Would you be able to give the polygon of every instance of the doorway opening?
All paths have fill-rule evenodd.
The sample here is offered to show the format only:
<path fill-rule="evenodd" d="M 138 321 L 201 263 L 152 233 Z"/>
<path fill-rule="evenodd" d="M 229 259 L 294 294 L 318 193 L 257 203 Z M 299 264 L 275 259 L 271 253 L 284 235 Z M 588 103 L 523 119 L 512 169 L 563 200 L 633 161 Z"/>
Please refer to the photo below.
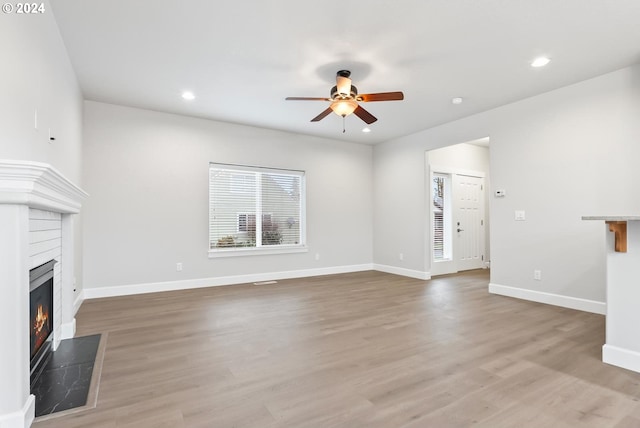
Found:
<path fill-rule="evenodd" d="M 428 189 L 429 212 L 428 225 L 430 249 L 427 253 L 430 257 L 431 276 L 489 267 L 489 237 L 487 188 L 489 180 L 489 157 L 488 138 L 426 152 Z"/>

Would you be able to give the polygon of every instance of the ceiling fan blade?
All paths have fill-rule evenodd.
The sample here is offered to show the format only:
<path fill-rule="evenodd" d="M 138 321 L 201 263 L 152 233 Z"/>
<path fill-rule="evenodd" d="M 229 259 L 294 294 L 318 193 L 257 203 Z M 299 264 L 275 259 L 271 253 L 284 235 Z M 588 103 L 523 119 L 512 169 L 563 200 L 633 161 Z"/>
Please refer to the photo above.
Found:
<path fill-rule="evenodd" d="M 321 120 L 327 116 L 332 112 L 332 109 L 329 107 L 317 116 L 310 121 L 313 122 L 317 122 Z"/>
<path fill-rule="evenodd" d="M 377 118 L 360 106 L 359 106 L 352 112 L 356 115 L 365 122 L 365 123 L 370 124 L 378 120 L 377 119 Z"/>
<path fill-rule="evenodd" d="M 404 96 L 403 92 L 399 91 L 395 92 L 376 93 L 370 94 L 360 94 L 355 98 L 359 101 L 367 102 L 378 101 L 386 101 L 403 100 Z"/>
<path fill-rule="evenodd" d="M 328 98 L 310 97 L 286 97 L 285 100 L 305 100 L 324 101 L 330 101 L 332 100 Z"/>

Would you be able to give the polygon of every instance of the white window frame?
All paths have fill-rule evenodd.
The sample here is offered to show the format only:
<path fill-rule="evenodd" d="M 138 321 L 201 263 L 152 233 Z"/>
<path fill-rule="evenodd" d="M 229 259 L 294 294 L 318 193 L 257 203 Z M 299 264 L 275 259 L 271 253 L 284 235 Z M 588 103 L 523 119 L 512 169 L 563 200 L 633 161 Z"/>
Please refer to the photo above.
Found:
<path fill-rule="evenodd" d="M 208 253 L 209 258 L 229 257 L 274 254 L 279 254 L 308 252 L 308 248 L 306 244 L 306 192 L 305 171 L 291 170 L 242 165 L 226 164 L 210 162 L 209 167 L 209 177 L 212 168 L 221 168 L 240 173 L 252 172 L 296 175 L 300 178 L 300 211 L 299 215 L 300 223 L 300 235 L 298 244 L 265 245 L 257 247 L 231 247 L 209 248 Z M 258 193 L 255 212 L 239 212 L 237 226 L 239 230 L 239 214 L 251 215 L 262 216 L 260 205 L 260 196 Z M 256 223 L 256 234 L 261 233 L 261 222 Z M 210 212 L 208 217 L 211 225 L 211 199 L 209 205 Z M 211 195 L 211 188 L 212 184 L 209 180 L 209 194 Z M 232 193 L 239 193 L 234 189 L 228 189 Z M 209 239 L 209 247 L 211 247 L 210 238 Z M 274 215 L 271 213 L 267 213 L 269 216 Z M 209 237 L 212 235 L 209 229 Z"/>

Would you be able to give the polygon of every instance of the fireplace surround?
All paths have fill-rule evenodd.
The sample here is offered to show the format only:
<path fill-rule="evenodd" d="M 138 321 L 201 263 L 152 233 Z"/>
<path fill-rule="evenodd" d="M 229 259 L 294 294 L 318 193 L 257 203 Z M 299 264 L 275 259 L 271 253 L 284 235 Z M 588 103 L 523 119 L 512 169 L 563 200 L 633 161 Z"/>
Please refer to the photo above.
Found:
<path fill-rule="evenodd" d="M 88 195 L 49 164 L 28 161 L 0 160 L 0 253 L 0 325 L 9 326 L 0 330 L 0 380 L 0 428 L 24 428 L 30 426 L 35 416 L 34 396 L 30 394 L 30 300 L 30 270 L 54 258 L 59 262 L 54 268 L 53 313 L 51 339 L 51 345 L 54 350 L 62 339 L 73 337 L 75 330 L 75 312 L 82 300 L 81 294 L 74 293 L 74 215 L 80 212 L 81 202 Z M 57 225 L 56 248 L 47 248 L 45 244 L 34 244 L 34 236 L 40 234 L 32 232 L 32 226 L 40 220 L 33 220 L 34 212 L 40 217 L 51 218 Z"/>

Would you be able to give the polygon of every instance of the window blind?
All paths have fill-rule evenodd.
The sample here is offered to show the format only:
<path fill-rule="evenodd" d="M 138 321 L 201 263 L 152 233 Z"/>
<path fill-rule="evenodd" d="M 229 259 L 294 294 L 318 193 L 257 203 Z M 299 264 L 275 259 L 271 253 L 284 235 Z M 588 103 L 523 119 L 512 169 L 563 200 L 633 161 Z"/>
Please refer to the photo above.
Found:
<path fill-rule="evenodd" d="M 304 172 L 257 167 L 211 163 L 209 169 L 209 251 L 226 251 L 255 248 L 278 248 L 304 245 L 303 213 L 304 201 Z"/>
<path fill-rule="evenodd" d="M 432 202 L 433 218 L 433 254 L 434 260 L 441 260 L 445 258 L 445 191 L 445 176 L 434 174 L 433 179 L 433 186 L 432 190 L 433 198 Z"/>

